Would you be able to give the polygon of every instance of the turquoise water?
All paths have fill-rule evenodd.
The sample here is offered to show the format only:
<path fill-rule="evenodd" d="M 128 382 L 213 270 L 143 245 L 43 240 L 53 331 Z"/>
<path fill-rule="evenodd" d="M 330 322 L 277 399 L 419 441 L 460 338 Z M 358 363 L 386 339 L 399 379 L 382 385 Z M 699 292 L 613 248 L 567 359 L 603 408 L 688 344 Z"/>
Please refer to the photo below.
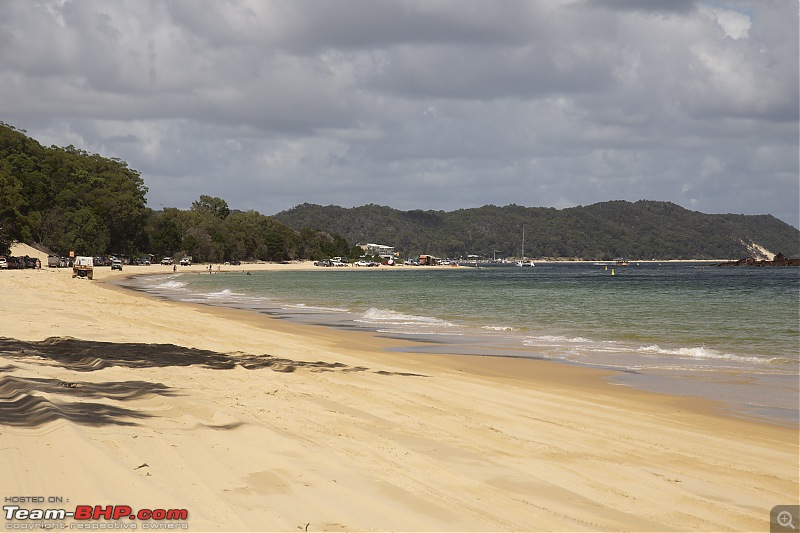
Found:
<path fill-rule="evenodd" d="M 433 269 L 405 267 L 385 268 L 322 268 L 312 271 L 299 271 L 177 275 L 142 278 L 135 282 L 139 288 L 181 300 L 244 308 L 293 320 L 344 328 L 361 328 L 386 336 L 435 343 L 422 345 L 410 343 L 409 351 L 540 358 L 621 371 L 617 382 L 663 392 L 701 396 L 725 402 L 729 409 L 745 416 L 756 416 L 796 425 L 798 416 L 798 371 L 800 355 L 800 268 L 719 268 L 698 264 L 644 264 L 625 267 L 551 263 L 528 267 L 504 267 Z"/>

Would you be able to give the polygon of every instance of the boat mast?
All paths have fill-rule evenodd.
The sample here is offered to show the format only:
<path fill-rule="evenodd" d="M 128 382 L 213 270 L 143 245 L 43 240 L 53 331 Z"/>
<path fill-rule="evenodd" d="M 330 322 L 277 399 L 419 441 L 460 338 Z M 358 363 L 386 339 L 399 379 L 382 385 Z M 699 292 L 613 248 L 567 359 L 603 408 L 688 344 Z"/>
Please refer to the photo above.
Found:
<path fill-rule="evenodd" d="M 525 237 L 525 224 L 523 224 L 522 229 L 522 253 L 521 258 L 524 259 L 525 257 L 524 251 Z"/>

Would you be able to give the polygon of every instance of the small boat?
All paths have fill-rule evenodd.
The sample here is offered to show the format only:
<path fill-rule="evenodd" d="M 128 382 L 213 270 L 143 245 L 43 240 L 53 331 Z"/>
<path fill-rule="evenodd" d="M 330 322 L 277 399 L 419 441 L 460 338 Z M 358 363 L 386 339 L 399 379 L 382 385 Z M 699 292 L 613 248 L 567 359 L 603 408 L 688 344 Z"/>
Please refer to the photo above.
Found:
<path fill-rule="evenodd" d="M 522 245 L 521 249 L 522 253 L 522 260 L 516 262 L 516 267 L 522 267 L 527 266 L 531 267 L 535 266 L 534 261 L 528 261 L 524 254 L 525 248 L 525 224 L 523 224 L 522 229 Z"/>
<path fill-rule="evenodd" d="M 616 260 L 616 265 L 619 266 L 628 266 L 629 263 L 628 260 L 624 259 L 625 258 L 621 258 Z"/>

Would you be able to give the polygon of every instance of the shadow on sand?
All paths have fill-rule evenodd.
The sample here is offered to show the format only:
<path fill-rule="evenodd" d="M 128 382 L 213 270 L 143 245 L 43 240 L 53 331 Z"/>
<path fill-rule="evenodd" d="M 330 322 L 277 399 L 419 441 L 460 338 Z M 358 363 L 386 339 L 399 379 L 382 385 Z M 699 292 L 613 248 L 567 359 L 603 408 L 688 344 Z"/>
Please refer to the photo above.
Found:
<path fill-rule="evenodd" d="M 291 360 L 268 355 L 226 354 L 165 344 L 119 343 L 89 341 L 65 337 L 52 337 L 35 343 L 0 337 L 0 355 L 14 361 L 22 361 L 56 365 L 77 372 L 90 372 L 110 367 L 145 368 L 188 366 L 194 365 L 213 370 L 229 370 L 239 366 L 249 370 L 268 368 L 273 371 L 287 373 L 300 369 L 307 369 L 312 372 L 372 372 L 377 374 L 424 377 L 424 375 L 405 372 L 371 371 L 368 367 L 350 366 L 336 362 Z M 164 384 L 143 381 L 103 382 L 67 382 L 51 379 L 5 375 L 0 381 L 0 425 L 35 427 L 57 419 L 65 419 L 82 424 L 96 426 L 111 424 L 124 425 L 136 425 L 135 421 L 150 417 L 148 413 L 88 400 L 106 400 L 121 402 L 149 395 L 176 396 L 178 392 Z M 55 395 L 75 397 L 78 401 L 66 402 L 48 398 Z M 18 369 L 12 363 L 0 368 L 0 374 L 10 373 Z"/>
<path fill-rule="evenodd" d="M 171 390 L 163 385 L 138 381 L 102 383 L 66 383 L 55 380 L 6 376 L 0 382 L 0 425 L 24 427 L 35 427 L 59 419 L 64 419 L 84 425 L 97 426 L 113 424 L 118 425 L 136 425 L 135 420 L 150 418 L 148 414 L 125 408 L 98 402 L 74 401 L 75 402 L 55 400 L 35 393 L 62 394 L 87 398 L 100 398 L 122 400 L 153 394 L 172 395 Z"/>
<path fill-rule="evenodd" d="M 87 372 L 115 366 L 134 368 L 146 368 L 196 365 L 215 370 L 230 370 L 238 365 L 249 370 L 267 368 L 279 372 L 292 372 L 302 367 L 317 372 L 335 371 L 346 372 L 358 372 L 371 371 L 366 367 L 355 367 L 336 362 L 294 360 L 274 357 L 269 355 L 227 354 L 206 350 L 188 348 L 169 344 L 120 343 L 89 341 L 66 337 L 52 337 L 36 342 L 26 342 L 0 336 L 0 354 L 11 358 L 30 357 L 48 359 L 68 369 L 81 372 Z M 398 375 L 424 377 L 423 375 L 404 372 L 377 371 L 382 375 Z"/>

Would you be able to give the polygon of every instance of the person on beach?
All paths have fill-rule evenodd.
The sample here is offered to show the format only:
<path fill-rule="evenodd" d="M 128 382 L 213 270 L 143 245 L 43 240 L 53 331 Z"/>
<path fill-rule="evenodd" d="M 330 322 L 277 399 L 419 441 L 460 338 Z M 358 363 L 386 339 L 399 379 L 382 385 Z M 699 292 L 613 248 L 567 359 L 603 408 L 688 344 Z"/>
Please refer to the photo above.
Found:
<path fill-rule="evenodd" d="M 177 269 L 177 265 L 173 265 L 173 272 L 175 273 Z"/>

